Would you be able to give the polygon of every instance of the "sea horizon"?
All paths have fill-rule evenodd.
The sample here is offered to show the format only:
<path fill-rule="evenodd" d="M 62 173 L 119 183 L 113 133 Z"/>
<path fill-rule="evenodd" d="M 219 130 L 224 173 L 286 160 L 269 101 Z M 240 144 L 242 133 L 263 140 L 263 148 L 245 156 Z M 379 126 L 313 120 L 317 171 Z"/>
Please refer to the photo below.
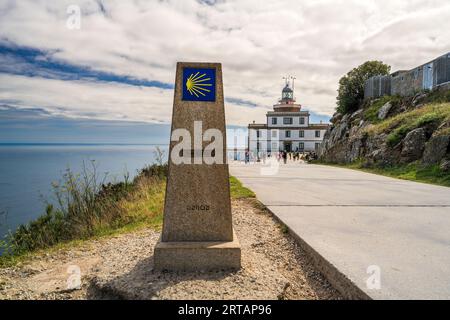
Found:
<path fill-rule="evenodd" d="M 70 142 L 66 143 L 56 142 L 0 142 L 0 203 L 0 239 L 9 232 L 14 230 L 21 224 L 25 224 L 37 218 L 45 212 L 46 202 L 53 203 L 52 183 L 60 180 L 67 168 L 76 173 L 81 173 L 83 163 L 94 161 L 100 176 L 106 176 L 106 182 L 117 182 L 123 180 L 124 174 L 129 174 L 131 180 L 143 167 L 153 164 L 156 160 L 154 153 L 157 147 L 162 148 L 167 158 L 168 150 L 168 144 L 152 143 L 106 143 L 102 142 L 96 143 Z"/>

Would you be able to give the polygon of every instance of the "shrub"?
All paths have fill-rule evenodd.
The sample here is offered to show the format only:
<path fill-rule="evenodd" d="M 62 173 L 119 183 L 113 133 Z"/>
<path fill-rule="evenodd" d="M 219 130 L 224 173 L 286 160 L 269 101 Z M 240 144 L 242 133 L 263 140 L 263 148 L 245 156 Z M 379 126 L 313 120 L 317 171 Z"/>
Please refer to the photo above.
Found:
<path fill-rule="evenodd" d="M 46 213 L 30 223 L 20 226 L 4 240 L 0 244 L 6 255 L 18 255 L 22 253 L 52 246 L 58 243 L 78 239 L 84 239 L 114 228 L 118 228 L 136 221 L 148 221 L 156 214 L 162 214 L 163 198 L 164 191 L 162 180 L 167 171 L 167 166 L 152 165 L 142 170 L 131 184 L 128 180 L 128 175 L 124 176 L 124 181 L 117 183 L 104 183 L 106 177 L 100 180 L 93 161 L 92 166 L 88 168 L 83 164 L 82 174 L 76 175 L 68 168 L 64 174 L 61 182 L 52 184 L 57 207 L 47 204 Z M 135 210 L 140 203 L 145 203 L 145 208 Z M 148 210 L 152 210 L 152 217 L 146 216 Z"/>
<path fill-rule="evenodd" d="M 148 166 L 141 169 L 138 175 L 134 180 L 139 179 L 143 177 L 149 177 L 166 178 L 168 174 L 168 164 L 158 165 L 159 164 L 154 164 L 149 166 Z"/>
<path fill-rule="evenodd" d="M 354 112 L 361 104 L 364 98 L 364 85 L 366 80 L 373 76 L 380 75 L 388 75 L 391 67 L 379 61 L 368 61 L 351 70 L 339 80 L 339 84 L 337 100 L 337 111 L 343 114 Z"/>
<path fill-rule="evenodd" d="M 425 99 L 424 103 L 443 103 L 450 102 L 450 90 L 435 90 L 428 94 L 428 95 Z"/>
<path fill-rule="evenodd" d="M 406 135 L 411 129 L 408 125 L 402 125 L 401 127 L 397 128 L 391 132 L 388 136 L 386 141 L 388 145 L 392 147 L 398 144 Z"/>

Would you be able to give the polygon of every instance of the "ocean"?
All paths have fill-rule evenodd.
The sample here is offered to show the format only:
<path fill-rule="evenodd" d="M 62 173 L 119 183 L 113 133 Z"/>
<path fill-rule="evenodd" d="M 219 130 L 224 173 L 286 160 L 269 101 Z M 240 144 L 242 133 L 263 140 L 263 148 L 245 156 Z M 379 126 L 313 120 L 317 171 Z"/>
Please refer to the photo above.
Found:
<path fill-rule="evenodd" d="M 65 171 L 69 168 L 74 172 L 81 172 L 84 161 L 89 167 L 92 160 L 97 167 L 97 171 L 100 177 L 106 176 L 106 182 L 122 181 L 127 171 L 132 179 L 142 167 L 156 162 L 154 152 L 157 145 L 109 144 L 0 144 L 0 238 L 14 230 L 20 225 L 28 222 L 36 218 L 45 212 L 46 201 L 54 202 L 51 184 L 60 180 Z M 167 146 L 158 146 L 164 151 L 167 159 Z"/>

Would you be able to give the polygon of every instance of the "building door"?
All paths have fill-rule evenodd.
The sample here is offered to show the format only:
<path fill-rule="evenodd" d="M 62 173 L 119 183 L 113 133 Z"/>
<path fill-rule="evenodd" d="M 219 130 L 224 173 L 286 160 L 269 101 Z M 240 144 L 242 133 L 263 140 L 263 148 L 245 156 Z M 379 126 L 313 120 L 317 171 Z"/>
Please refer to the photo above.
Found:
<path fill-rule="evenodd" d="M 426 89 L 431 90 L 433 87 L 433 63 L 429 63 L 429 64 L 424 65 L 423 70 L 423 89 L 428 90 Z"/>
<path fill-rule="evenodd" d="M 290 142 L 286 142 L 285 145 L 285 151 L 287 152 L 291 152 L 292 150 L 292 143 Z"/>

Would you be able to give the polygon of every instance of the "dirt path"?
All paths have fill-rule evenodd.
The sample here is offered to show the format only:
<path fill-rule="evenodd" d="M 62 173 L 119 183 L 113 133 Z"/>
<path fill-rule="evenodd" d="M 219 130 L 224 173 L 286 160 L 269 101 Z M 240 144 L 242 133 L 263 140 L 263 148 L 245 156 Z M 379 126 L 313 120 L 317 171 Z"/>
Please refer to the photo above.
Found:
<path fill-rule="evenodd" d="M 186 272 L 153 272 L 153 248 L 159 237 L 159 232 L 150 229 L 98 240 L 91 240 L 73 248 L 37 255 L 22 265 L 11 268 L 0 269 L 0 299 L 100 299 L 104 298 L 135 299 L 337 299 L 342 298 L 314 268 L 305 254 L 289 235 L 285 234 L 269 213 L 257 208 L 252 200 L 233 200 L 233 211 L 234 227 L 242 247 L 242 269 L 232 273 L 223 271 L 190 273 Z M 67 282 L 72 272 L 76 271 L 81 270 L 81 288 L 77 290 L 67 290 Z"/>

